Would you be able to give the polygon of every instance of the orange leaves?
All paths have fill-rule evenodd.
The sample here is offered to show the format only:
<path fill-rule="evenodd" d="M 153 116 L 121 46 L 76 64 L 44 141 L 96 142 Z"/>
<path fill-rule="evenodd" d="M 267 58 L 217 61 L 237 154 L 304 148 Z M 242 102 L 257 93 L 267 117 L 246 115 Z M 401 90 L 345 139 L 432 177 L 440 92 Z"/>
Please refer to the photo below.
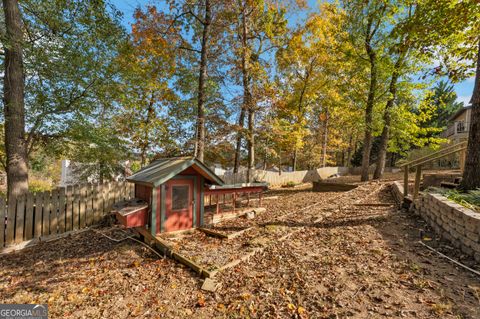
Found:
<path fill-rule="evenodd" d="M 197 307 L 205 307 L 206 305 L 206 303 L 204 295 L 201 293 L 199 293 L 198 296 L 197 303 Z"/>

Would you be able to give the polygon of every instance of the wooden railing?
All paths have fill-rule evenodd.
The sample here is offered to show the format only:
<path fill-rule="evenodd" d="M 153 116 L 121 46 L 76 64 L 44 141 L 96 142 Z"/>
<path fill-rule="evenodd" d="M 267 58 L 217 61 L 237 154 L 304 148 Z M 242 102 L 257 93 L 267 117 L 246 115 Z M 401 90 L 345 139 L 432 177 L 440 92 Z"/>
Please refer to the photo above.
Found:
<path fill-rule="evenodd" d="M 465 152 L 467 148 L 467 142 L 465 141 L 444 148 L 438 151 L 418 159 L 403 163 L 398 167 L 403 167 L 404 171 L 404 200 L 408 195 L 408 179 L 409 169 L 416 167 L 416 172 L 414 188 L 413 197 L 414 201 L 418 196 L 422 173 L 422 165 L 424 165 L 445 157 L 452 155 L 456 153 L 460 153 L 460 169 L 463 170 L 465 159 Z"/>
<path fill-rule="evenodd" d="M 113 204 L 123 200 L 132 198 L 134 194 L 133 184 L 125 182 L 113 182 L 101 184 L 85 184 L 69 186 L 44 192 L 31 193 L 16 199 L 15 203 L 7 203 L 0 198 L 0 220 L 4 220 L 4 227 L 0 227 L 0 249 L 6 247 L 28 241 L 52 237 L 67 232 L 84 228 L 98 223 L 104 215 L 110 212 Z"/>

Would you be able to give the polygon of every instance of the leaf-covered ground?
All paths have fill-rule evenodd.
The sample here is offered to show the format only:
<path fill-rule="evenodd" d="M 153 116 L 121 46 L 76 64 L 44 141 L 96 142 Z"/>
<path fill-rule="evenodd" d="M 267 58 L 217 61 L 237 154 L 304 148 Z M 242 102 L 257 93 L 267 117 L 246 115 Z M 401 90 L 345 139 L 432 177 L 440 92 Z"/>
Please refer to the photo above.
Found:
<path fill-rule="evenodd" d="M 48 303 L 51 317 L 84 318 L 155 318 L 159 317 L 230 318 L 260 317 L 267 318 L 341 318 L 345 317 L 362 318 L 480 318 L 480 278 L 439 257 L 419 244 L 420 233 L 428 233 L 428 229 L 421 220 L 392 206 L 355 206 L 359 203 L 393 203 L 387 183 L 368 183 L 346 193 L 313 193 L 306 190 L 293 190 L 278 191 L 280 198 L 268 204 L 267 213 L 247 222 L 258 228 L 277 227 L 292 235 L 283 240 L 268 236 L 262 243 L 263 250 L 239 265 L 219 273 L 215 279 L 222 285 L 216 293 L 201 291 L 202 280 L 189 270 L 172 260 L 160 258 L 143 246 L 131 240 L 114 242 L 93 231 L 87 231 L 61 240 L 50 242 L 0 257 L 0 303 Z M 475 267 L 469 259 L 451 252 L 455 258 Z M 445 243 L 434 241 L 435 245 L 448 253 Z M 246 231 L 245 237 L 238 237 L 239 243 L 251 234 Z M 219 251 L 235 255 L 239 252 Z M 213 246 L 204 250 L 216 251 Z M 239 248 L 232 244 L 232 251 Z"/>

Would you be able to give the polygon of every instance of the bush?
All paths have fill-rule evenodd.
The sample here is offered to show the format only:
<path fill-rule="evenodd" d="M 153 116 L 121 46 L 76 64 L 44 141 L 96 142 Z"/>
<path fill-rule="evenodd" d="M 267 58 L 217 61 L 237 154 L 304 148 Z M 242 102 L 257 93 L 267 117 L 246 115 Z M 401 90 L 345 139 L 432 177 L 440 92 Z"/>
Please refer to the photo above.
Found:
<path fill-rule="evenodd" d="M 52 188 L 51 182 L 49 181 L 38 179 L 30 179 L 29 182 L 29 191 L 35 193 L 37 192 L 50 191 Z"/>
<path fill-rule="evenodd" d="M 291 181 L 287 182 L 287 183 L 282 186 L 284 187 L 294 187 L 298 184 L 294 183 L 296 182 Z"/>
<path fill-rule="evenodd" d="M 457 190 L 453 189 L 432 188 L 427 191 L 438 193 L 459 204 L 466 207 L 480 212 L 480 188 L 476 190 L 472 190 L 467 192 L 461 192 Z"/>

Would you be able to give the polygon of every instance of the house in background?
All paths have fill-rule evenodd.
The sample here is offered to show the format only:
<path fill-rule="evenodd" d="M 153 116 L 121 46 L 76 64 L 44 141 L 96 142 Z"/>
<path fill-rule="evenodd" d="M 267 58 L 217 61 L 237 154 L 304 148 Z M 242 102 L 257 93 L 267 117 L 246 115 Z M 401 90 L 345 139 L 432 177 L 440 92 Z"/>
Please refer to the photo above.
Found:
<path fill-rule="evenodd" d="M 451 116 L 449 120 L 449 124 L 446 130 L 442 134 L 441 136 L 450 140 L 451 140 L 452 144 L 458 143 L 467 140 L 469 134 L 471 119 L 472 107 L 471 105 L 461 109 Z"/>

